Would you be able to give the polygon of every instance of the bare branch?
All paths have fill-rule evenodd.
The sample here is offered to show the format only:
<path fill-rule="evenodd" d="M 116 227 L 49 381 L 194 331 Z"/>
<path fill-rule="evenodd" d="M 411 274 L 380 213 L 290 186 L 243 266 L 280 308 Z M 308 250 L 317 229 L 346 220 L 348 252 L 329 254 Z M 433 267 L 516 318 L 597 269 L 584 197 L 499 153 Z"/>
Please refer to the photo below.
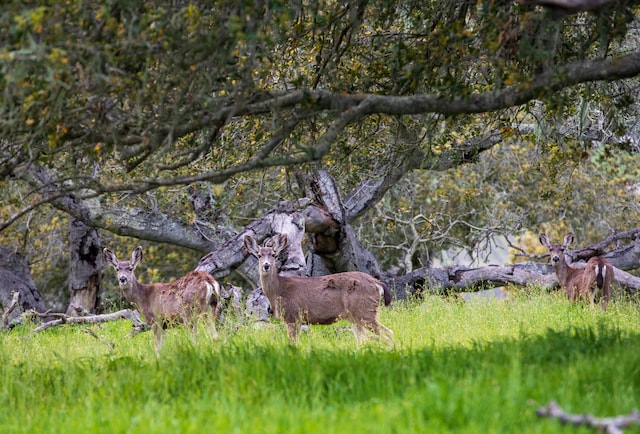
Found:
<path fill-rule="evenodd" d="M 55 319 L 44 323 L 34 329 L 29 335 L 33 335 L 44 330 L 64 324 L 93 324 L 119 320 L 120 319 L 126 319 L 132 322 L 134 328 L 146 330 L 150 328 L 145 322 L 141 320 L 140 316 L 137 310 L 126 309 L 108 314 L 83 316 L 71 316 L 59 313 L 53 314 L 49 313 L 45 314 L 36 314 L 38 317 L 44 315 L 58 317 Z"/>
<path fill-rule="evenodd" d="M 576 415 L 565 412 L 556 402 L 552 401 L 545 407 L 539 408 L 535 413 L 540 417 L 544 417 L 555 418 L 559 420 L 564 424 L 571 424 L 575 426 L 585 426 L 603 432 L 611 434 L 616 433 L 623 433 L 622 429 L 635 424 L 640 426 L 640 412 L 633 410 L 629 415 L 612 417 L 598 418 L 589 414 Z"/>

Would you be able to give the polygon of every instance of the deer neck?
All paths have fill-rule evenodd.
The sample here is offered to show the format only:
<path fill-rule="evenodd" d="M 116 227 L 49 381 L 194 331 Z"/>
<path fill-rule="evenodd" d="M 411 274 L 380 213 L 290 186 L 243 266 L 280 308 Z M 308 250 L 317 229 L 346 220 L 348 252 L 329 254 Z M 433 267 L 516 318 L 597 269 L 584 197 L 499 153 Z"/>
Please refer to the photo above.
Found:
<path fill-rule="evenodd" d="M 282 283 L 281 278 L 276 271 L 265 274 L 261 274 L 260 278 L 263 292 L 268 299 L 274 311 L 275 316 L 279 318 L 280 317 L 279 300 L 282 294 Z"/>
<path fill-rule="evenodd" d="M 268 298 L 270 299 L 279 295 L 280 279 L 277 272 L 271 272 L 266 274 L 262 274 L 260 277 L 261 282 L 263 291 Z"/>
<path fill-rule="evenodd" d="M 573 275 L 577 270 L 569 265 L 564 258 L 561 258 L 559 262 L 553 265 L 553 267 L 560 282 L 565 286 L 566 286 L 568 282 Z"/>
<path fill-rule="evenodd" d="M 129 302 L 137 305 L 139 309 L 146 305 L 149 295 L 152 291 L 152 285 L 148 284 L 140 284 L 137 280 L 133 280 L 129 286 L 123 288 L 123 290 L 125 297 Z"/>

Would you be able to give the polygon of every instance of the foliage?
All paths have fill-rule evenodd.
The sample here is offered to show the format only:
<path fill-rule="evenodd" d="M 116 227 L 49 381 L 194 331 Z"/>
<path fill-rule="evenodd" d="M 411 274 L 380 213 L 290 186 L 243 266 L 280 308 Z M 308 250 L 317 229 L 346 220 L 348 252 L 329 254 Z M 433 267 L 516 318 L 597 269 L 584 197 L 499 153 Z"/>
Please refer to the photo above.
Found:
<path fill-rule="evenodd" d="M 31 325 L 0 335 L 0 372 L 5 380 L 0 385 L 0 404 L 13 410 L 0 415 L 0 429 L 10 432 L 81 432 L 177 432 L 208 430 L 272 432 L 344 431 L 346 422 L 352 432 L 425 432 L 501 432 L 514 430 L 530 432 L 573 432 L 575 428 L 536 417 L 535 410 L 553 399 L 574 413 L 588 412 L 600 416 L 627 413 L 638 406 L 638 353 L 627 350 L 638 343 L 637 306 L 620 300 L 605 314 L 532 289 L 509 300 L 466 304 L 434 297 L 384 310 L 382 320 L 396 331 L 397 350 L 388 351 L 372 340 L 356 351 L 352 334 L 338 326 L 316 327 L 295 346 L 289 345 L 282 326 L 223 328 L 220 341 L 209 342 L 203 332 L 192 341 L 189 329 L 170 330 L 161 358 L 156 361 L 150 333 L 129 338 L 129 323 L 122 322 L 85 327 L 64 326 L 28 337 Z"/>
<path fill-rule="evenodd" d="M 495 234 L 518 235 L 565 218 L 581 240 L 595 239 L 611 228 L 626 227 L 637 210 L 638 84 L 636 71 L 620 72 L 624 55 L 637 56 L 638 1 L 618 1 L 595 12 L 556 17 L 548 9 L 515 2 L 496 1 L 304 2 L 260 1 L 218 2 L 135 2 L 124 0 L 11 1 L 0 11 L 0 196 L 0 230 L 32 259 L 45 292 L 61 284 L 60 252 L 64 252 L 64 225 L 52 227 L 53 222 L 66 220 L 42 205 L 67 192 L 94 205 L 128 216 L 147 209 L 175 217 L 191 229 L 202 223 L 191 206 L 188 187 L 195 187 L 211 198 L 216 214 L 209 223 L 224 233 L 239 229 L 281 200 L 296 199 L 303 194 L 295 176 L 317 163 L 331 171 L 344 197 L 365 180 L 375 177 L 418 150 L 424 157 L 380 203 L 373 219 L 361 222 L 361 238 L 378 247 L 387 267 L 401 265 L 406 270 L 429 262 L 438 251 L 454 247 L 478 250 Z M 498 129 L 503 143 L 490 151 L 464 147 L 468 140 Z M 125 228 L 108 221 L 92 222 L 107 232 L 147 238 L 133 222 Z M 194 267 L 192 253 L 174 253 L 182 271 Z M 58 256 L 42 250 L 46 239 Z M 52 178 L 37 181 L 41 168 Z M 149 254 L 150 263 L 168 256 Z M 174 272 L 154 275 L 168 279 Z"/>
<path fill-rule="evenodd" d="M 417 172 L 406 175 L 372 211 L 373 220 L 363 219 L 361 226 L 362 239 L 377 249 L 387 268 L 402 263 L 405 270 L 427 265 L 444 251 L 453 247 L 466 250 L 480 262 L 503 237 L 533 253 L 538 248 L 537 232 L 553 233 L 558 239 L 570 230 L 574 232 L 582 245 L 598 242 L 613 230 L 635 226 L 638 209 L 640 169 L 636 154 L 595 143 L 588 146 L 573 139 L 578 134 L 549 136 L 553 131 L 541 131 L 535 136 L 514 131 L 509 133 L 511 137 L 480 156 L 473 165 L 461 165 L 444 172 Z M 535 243 L 523 243 L 521 236 L 534 232 Z M 451 132 L 448 137 L 452 141 L 467 139 Z M 571 118 L 568 123 L 577 129 L 577 124 Z"/>

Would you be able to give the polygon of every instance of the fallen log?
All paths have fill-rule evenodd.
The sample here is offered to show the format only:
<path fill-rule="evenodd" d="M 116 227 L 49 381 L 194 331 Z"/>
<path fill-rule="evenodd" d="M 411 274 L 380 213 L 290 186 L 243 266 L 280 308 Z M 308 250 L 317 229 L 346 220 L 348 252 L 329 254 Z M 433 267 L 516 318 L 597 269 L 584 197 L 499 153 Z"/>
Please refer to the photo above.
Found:
<path fill-rule="evenodd" d="M 556 402 L 552 401 L 545 407 L 539 408 L 535 413 L 540 417 L 544 417 L 555 418 L 564 424 L 571 424 L 575 426 L 585 426 L 589 428 L 610 434 L 621 433 L 623 429 L 633 424 L 640 426 L 640 412 L 633 410 L 629 415 L 625 415 L 610 417 L 599 418 L 588 414 L 571 414 L 564 411 Z"/>

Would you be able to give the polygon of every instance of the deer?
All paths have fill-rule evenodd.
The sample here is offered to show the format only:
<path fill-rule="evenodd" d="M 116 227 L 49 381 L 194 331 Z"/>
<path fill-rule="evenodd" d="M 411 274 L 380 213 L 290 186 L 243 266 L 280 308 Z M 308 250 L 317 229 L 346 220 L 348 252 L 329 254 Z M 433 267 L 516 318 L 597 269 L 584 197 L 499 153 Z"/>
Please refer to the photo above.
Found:
<path fill-rule="evenodd" d="M 154 335 L 154 345 L 157 356 L 163 344 L 165 328 L 179 324 L 190 324 L 195 332 L 195 322 L 198 317 L 206 318 L 209 336 L 214 339 L 218 337 L 214 322 L 217 314 L 217 306 L 220 299 L 220 285 L 209 273 L 198 271 L 192 271 L 177 280 L 167 283 L 159 283 L 143 284 L 138 282 L 134 272 L 136 268 L 142 260 L 142 247 L 138 246 L 133 252 L 130 261 L 119 261 L 114 253 L 109 248 L 104 248 L 103 253 L 105 263 L 112 266 L 116 271 L 119 287 L 123 291 L 125 299 L 136 306 L 146 321 L 151 324 Z"/>
<path fill-rule="evenodd" d="M 565 288 L 568 297 L 570 301 L 582 300 L 589 302 L 593 306 L 595 303 L 596 294 L 602 299 L 602 310 L 605 311 L 610 297 L 610 286 L 614 276 L 614 269 L 608 260 L 603 257 L 591 257 L 587 262 L 585 268 L 575 268 L 570 266 L 566 261 L 564 253 L 566 247 L 574 241 L 574 235 L 570 231 L 564 238 L 562 244 L 557 244 L 551 243 L 547 235 L 542 233 L 538 236 L 541 244 L 549 249 L 552 265 L 560 283 Z"/>
<path fill-rule="evenodd" d="M 282 251 L 288 246 L 287 234 L 278 234 L 264 242 L 262 248 L 252 236 L 245 234 L 244 245 L 247 251 L 258 259 L 258 269 L 263 292 L 270 302 L 275 317 L 285 323 L 288 336 L 291 342 L 296 342 L 300 324 L 315 324 L 328 325 L 342 319 L 351 322 L 358 349 L 368 329 L 387 342 L 390 348 L 394 347 L 393 332 L 379 321 L 378 316 L 381 298 L 387 306 L 391 303 L 391 295 L 386 285 L 379 280 L 365 273 L 356 271 L 345 272 L 316 277 L 286 276 L 278 274 L 277 259 Z"/>

